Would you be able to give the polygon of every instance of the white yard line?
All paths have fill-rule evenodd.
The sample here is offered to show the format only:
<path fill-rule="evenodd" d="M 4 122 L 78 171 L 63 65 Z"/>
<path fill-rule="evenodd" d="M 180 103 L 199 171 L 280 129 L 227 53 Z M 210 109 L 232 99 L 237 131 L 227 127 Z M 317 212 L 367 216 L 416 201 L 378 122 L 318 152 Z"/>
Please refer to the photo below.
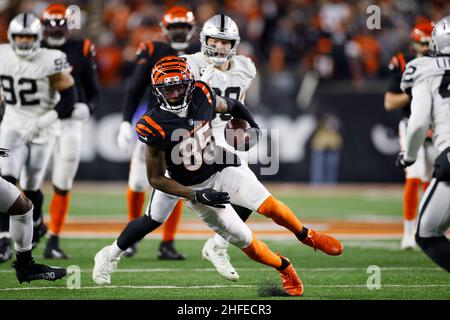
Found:
<path fill-rule="evenodd" d="M 156 285 L 152 286 L 146 285 L 111 285 L 109 286 L 95 286 L 81 287 L 80 290 L 105 289 L 151 289 L 149 290 L 158 289 L 211 289 L 234 288 L 251 288 L 258 287 L 255 285 L 216 285 L 194 286 L 178 286 Z M 387 288 L 425 288 L 446 287 L 450 287 L 450 284 L 430 284 L 426 285 L 416 284 L 383 284 L 380 289 Z M 62 289 L 71 290 L 65 287 L 53 286 L 47 286 L 45 287 L 27 287 L 5 288 L 0 288 L 0 291 L 19 291 L 42 290 Z M 367 288 L 367 285 L 353 284 L 344 284 L 342 285 L 305 285 L 305 288 L 315 288 L 313 287 L 322 288 Z"/>
<path fill-rule="evenodd" d="M 166 272 L 216 272 L 216 269 L 212 268 L 196 268 L 192 269 L 186 268 L 127 268 L 125 269 L 118 269 L 115 273 L 143 273 Z M 339 267 L 309 268 L 305 268 L 297 267 L 298 270 L 308 272 L 340 272 L 357 271 L 361 271 L 365 273 L 367 269 L 366 267 Z M 440 268 L 434 267 L 381 267 L 381 271 L 435 271 L 440 270 Z M 236 268 L 240 271 L 261 272 L 267 271 L 273 272 L 272 268 Z M 93 269 L 81 269 L 80 271 L 84 273 L 91 273 Z M 14 273 L 14 270 L 0 270 L 0 273 Z"/>

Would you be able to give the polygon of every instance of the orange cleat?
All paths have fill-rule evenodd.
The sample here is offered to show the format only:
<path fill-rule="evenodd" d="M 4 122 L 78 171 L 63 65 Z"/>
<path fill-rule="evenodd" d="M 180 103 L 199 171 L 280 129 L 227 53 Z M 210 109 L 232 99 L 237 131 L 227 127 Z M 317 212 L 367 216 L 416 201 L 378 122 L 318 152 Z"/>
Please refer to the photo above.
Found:
<path fill-rule="evenodd" d="M 278 270 L 279 273 L 283 283 L 282 282 L 283 289 L 285 292 L 292 296 L 301 296 L 303 293 L 303 285 L 296 272 L 296 271 L 291 263 L 289 266 L 282 270 Z"/>
<path fill-rule="evenodd" d="M 329 255 L 340 255 L 343 250 L 343 246 L 338 240 L 331 236 L 317 232 L 309 228 L 307 238 L 301 242 L 311 247 L 315 250 L 319 249 Z"/>

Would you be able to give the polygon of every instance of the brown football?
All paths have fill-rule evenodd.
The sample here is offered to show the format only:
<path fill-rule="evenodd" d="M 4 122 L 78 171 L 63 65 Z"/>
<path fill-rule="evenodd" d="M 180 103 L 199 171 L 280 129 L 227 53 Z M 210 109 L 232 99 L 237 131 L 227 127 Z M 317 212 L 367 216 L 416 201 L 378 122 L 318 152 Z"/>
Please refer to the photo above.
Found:
<path fill-rule="evenodd" d="M 229 120 L 226 125 L 224 131 L 225 139 L 227 143 L 235 149 L 239 151 L 248 151 L 249 147 L 249 136 L 245 131 L 251 127 L 248 122 L 242 119 L 232 118 L 234 119 Z"/>

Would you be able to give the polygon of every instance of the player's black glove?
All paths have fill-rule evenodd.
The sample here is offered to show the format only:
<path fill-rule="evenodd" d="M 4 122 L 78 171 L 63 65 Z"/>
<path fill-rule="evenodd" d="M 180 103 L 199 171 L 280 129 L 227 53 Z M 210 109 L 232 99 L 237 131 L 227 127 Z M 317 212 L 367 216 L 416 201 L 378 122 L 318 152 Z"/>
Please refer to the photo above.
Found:
<path fill-rule="evenodd" d="M 416 161 L 408 161 L 404 159 L 404 152 L 400 152 L 397 157 L 396 162 L 396 166 L 401 168 L 405 168 L 412 165 Z"/>
<path fill-rule="evenodd" d="M 10 155 L 8 154 L 9 150 L 8 149 L 0 148 L 0 157 L 7 157 Z"/>
<path fill-rule="evenodd" d="M 195 198 L 193 202 L 194 204 L 199 203 L 218 208 L 225 208 L 224 204 L 228 204 L 230 199 L 228 193 L 226 192 L 218 192 L 211 188 L 206 188 L 208 189 L 197 190 L 195 194 Z"/>

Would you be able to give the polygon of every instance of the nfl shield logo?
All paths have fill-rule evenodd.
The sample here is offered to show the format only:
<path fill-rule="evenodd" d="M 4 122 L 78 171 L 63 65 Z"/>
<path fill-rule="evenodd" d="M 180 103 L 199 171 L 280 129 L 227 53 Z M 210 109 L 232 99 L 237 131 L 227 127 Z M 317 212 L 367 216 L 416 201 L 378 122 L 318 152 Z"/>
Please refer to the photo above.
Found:
<path fill-rule="evenodd" d="M 450 164 L 450 152 L 448 152 L 447 155 L 447 159 Z"/>
<path fill-rule="evenodd" d="M 189 126 L 192 126 L 194 122 L 193 119 L 189 119 L 188 122 Z"/>

